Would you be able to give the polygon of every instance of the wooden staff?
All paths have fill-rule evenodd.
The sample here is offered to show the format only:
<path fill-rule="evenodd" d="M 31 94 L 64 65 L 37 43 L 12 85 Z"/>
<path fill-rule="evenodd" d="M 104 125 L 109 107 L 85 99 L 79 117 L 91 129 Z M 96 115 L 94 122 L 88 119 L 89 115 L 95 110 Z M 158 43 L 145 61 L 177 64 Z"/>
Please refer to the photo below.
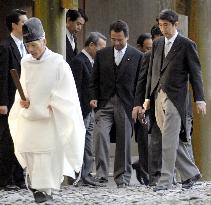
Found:
<path fill-rule="evenodd" d="M 23 91 L 21 84 L 19 80 L 19 77 L 16 69 L 11 69 L 10 71 L 12 78 L 19 93 L 22 100 L 26 101 L 26 98 Z"/>

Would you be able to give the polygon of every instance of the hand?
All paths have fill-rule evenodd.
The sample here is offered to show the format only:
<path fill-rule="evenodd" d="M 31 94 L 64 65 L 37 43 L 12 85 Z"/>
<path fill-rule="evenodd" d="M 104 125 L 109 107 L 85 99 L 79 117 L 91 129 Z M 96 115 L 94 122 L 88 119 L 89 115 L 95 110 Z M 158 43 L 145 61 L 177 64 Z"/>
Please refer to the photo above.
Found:
<path fill-rule="evenodd" d="M 203 100 L 202 102 L 196 102 L 197 111 L 198 115 L 199 113 L 203 113 L 202 114 L 203 117 L 206 113 L 206 104 Z"/>
<path fill-rule="evenodd" d="M 7 106 L 3 105 L 4 106 L 0 106 L 0 114 L 5 115 L 8 113 L 8 109 Z"/>
<path fill-rule="evenodd" d="M 97 107 L 97 100 L 91 100 L 90 103 L 90 105 L 93 109 Z"/>
<path fill-rule="evenodd" d="M 143 105 L 143 107 L 146 111 L 147 110 L 150 108 L 150 100 L 149 99 L 145 99 L 145 101 Z"/>
<path fill-rule="evenodd" d="M 30 105 L 30 103 L 29 99 L 26 99 L 26 101 L 22 100 L 20 100 L 20 104 L 22 108 L 28 109 Z"/>
<path fill-rule="evenodd" d="M 145 112 L 146 110 L 141 108 L 138 113 L 138 119 L 141 121 L 145 120 Z"/>
<path fill-rule="evenodd" d="M 138 113 L 139 115 L 140 110 L 142 110 L 141 106 L 137 106 L 133 108 L 132 113 L 132 118 L 134 121 L 135 123 L 138 117 Z"/>

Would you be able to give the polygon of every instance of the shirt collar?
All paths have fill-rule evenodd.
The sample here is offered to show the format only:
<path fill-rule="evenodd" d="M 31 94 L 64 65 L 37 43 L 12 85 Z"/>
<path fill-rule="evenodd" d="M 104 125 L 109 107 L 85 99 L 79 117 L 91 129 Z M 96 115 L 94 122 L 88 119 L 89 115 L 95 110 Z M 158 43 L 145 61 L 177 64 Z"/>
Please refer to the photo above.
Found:
<path fill-rule="evenodd" d="M 73 40 L 73 34 L 68 31 L 70 30 L 66 29 L 66 33 L 68 38 L 71 40 Z"/>
<path fill-rule="evenodd" d="M 127 47 L 127 42 L 124 48 L 120 50 L 122 52 L 122 55 L 124 55 L 126 51 Z M 116 56 L 119 51 L 119 50 L 118 50 L 114 48 L 114 55 Z"/>
<path fill-rule="evenodd" d="M 21 40 L 18 38 L 12 33 L 10 34 L 13 39 L 18 47 L 23 43 L 23 40 Z"/>
<path fill-rule="evenodd" d="M 170 39 L 167 39 L 165 36 L 165 44 L 168 44 L 166 43 L 171 42 L 173 44 L 178 34 L 178 33 L 177 29 L 175 33 Z"/>
<path fill-rule="evenodd" d="M 84 54 L 85 54 L 85 55 L 89 60 L 92 65 L 94 62 L 93 58 L 91 56 L 84 48 L 81 52 Z"/>

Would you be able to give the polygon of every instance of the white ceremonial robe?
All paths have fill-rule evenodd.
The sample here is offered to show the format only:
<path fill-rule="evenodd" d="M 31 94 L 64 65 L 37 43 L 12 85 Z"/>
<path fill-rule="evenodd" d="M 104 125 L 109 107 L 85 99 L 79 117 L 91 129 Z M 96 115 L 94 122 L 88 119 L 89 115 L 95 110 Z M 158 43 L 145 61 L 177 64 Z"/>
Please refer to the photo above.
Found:
<path fill-rule="evenodd" d="M 72 174 L 74 169 L 77 173 L 81 170 L 83 159 L 85 135 L 85 129 L 79 101 L 74 79 L 70 68 L 61 55 L 53 52 L 46 48 L 45 52 L 40 60 L 36 60 L 29 54 L 24 57 L 21 62 L 21 67 L 22 71 L 20 80 L 25 94 L 30 101 L 30 105 L 28 109 L 20 107 L 20 97 L 16 91 L 15 101 L 12 107 L 9 116 L 9 125 L 14 144 L 16 156 L 22 167 L 27 168 L 31 181 L 32 187 L 37 189 L 42 188 L 59 188 L 64 172 Z"/>

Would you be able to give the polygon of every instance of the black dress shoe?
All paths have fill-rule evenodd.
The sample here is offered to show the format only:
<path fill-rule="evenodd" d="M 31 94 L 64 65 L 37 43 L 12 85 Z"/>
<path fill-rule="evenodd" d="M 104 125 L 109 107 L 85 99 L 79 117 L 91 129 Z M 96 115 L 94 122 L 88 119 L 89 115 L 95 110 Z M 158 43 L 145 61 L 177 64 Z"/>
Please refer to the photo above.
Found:
<path fill-rule="evenodd" d="M 108 179 L 104 177 L 97 177 L 95 178 L 96 182 L 101 183 L 108 183 Z"/>
<path fill-rule="evenodd" d="M 16 183 L 16 187 L 17 186 L 21 189 L 27 189 L 26 184 L 24 183 Z"/>
<path fill-rule="evenodd" d="M 17 186 L 12 184 L 10 185 L 6 185 L 3 189 L 6 191 L 17 191 L 21 189 Z"/>
<path fill-rule="evenodd" d="M 201 177 L 201 176 L 202 175 L 198 174 L 193 177 L 187 180 L 182 182 L 182 188 L 187 189 L 191 188 Z"/>
<path fill-rule="evenodd" d="M 144 185 L 148 185 L 149 183 L 149 178 L 147 173 L 146 173 L 142 170 L 141 169 L 138 161 L 136 161 L 136 162 L 132 164 L 132 168 L 136 171 L 136 176 L 137 180 L 141 183 L 140 184 Z"/>
<path fill-rule="evenodd" d="M 88 176 L 88 177 L 83 178 L 82 180 L 85 185 L 98 186 L 105 186 L 101 184 L 103 183 L 102 182 L 100 183 L 96 181 L 94 177 L 92 177 L 92 178 Z"/>
<path fill-rule="evenodd" d="M 162 191 L 167 190 L 167 187 L 163 186 L 155 186 L 153 189 L 154 192 Z"/>
<path fill-rule="evenodd" d="M 36 203 L 41 203 L 45 202 L 49 200 L 53 200 L 53 198 L 50 194 L 49 196 L 46 192 L 42 192 L 37 190 L 33 192 L 34 198 Z"/>
<path fill-rule="evenodd" d="M 117 188 L 126 188 L 128 185 L 129 187 L 129 185 L 125 183 L 120 183 L 122 184 L 117 184 Z"/>

